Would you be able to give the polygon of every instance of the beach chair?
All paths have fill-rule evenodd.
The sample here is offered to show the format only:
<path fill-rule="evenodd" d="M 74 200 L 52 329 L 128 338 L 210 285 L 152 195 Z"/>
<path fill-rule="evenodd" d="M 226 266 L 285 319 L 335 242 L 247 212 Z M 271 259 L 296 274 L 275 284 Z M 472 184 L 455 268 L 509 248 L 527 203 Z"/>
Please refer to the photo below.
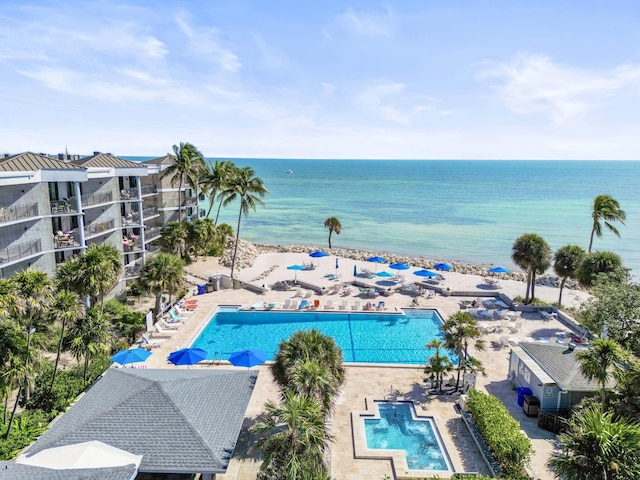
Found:
<path fill-rule="evenodd" d="M 169 310 L 168 314 L 170 318 L 171 318 L 170 323 L 179 322 L 182 320 L 185 320 L 185 317 L 179 316 L 175 314 L 172 310 Z"/>
<path fill-rule="evenodd" d="M 145 335 L 143 333 L 141 344 L 141 348 L 149 349 L 156 348 L 160 346 L 162 342 L 151 340 Z"/>
<path fill-rule="evenodd" d="M 376 307 L 376 310 L 383 310 L 387 307 L 385 307 L 385 303 L 384 301 L 380 301 Z"/>
<path fill-rule="evenodd" d="M 313 293 L 311 290 L 307 290 L 304 296 L 304 298 L 306 298 L 307 299 L 312 297 Z"/>
<path fill-rule="evenodd" d="M 309 304 L 308 300 L 304 299 L 302 300 L 301 300 L 299 305 L 298 308 L 299 310 L 303 310 L 307 308 L 308 308 Z"/>
<path fill-rule="evenodd" d="M 174 305 L 173 310 L 177 315 L 177 316 L 186 315 L 191 315 L 195 312 L 192 310 L 184 310 L 180 307 L 178 305 Z"/>
<path fill-rule="evenodd" d="M 354 301 L 352 305 L 352 310 L 360 310 L 360 302 L 358 301 Z"/>
<path fill-rule="evenodd" d="M 155 336 L 166 337 L 170 337 L 177 332 L 175 331 L 177 330 L 165 330 L 158 324 L 160 323 L 156 323 L 154 327 L 156 331 L 151 334 Z"/>
<path fill-rule="evenodd" d="M 517 333 L 520 329 L 522 325 L 522 323 L 521 321 L 517 321 L 515 322 L 511 322 L 508 327 L 509 331 L 512 333 Z"/>
<path fill-rule="evenodd" d="M 339 309 L 342 310 L 346 310 L 348 306 L 348 301 L 343 299 L 339 306 Z"/>
<path fill-rule="evenodd" d="M 282 304 L 282 308 L 285 309 L 289 309 L 291 307 L 292 301 L 290 299 L 286 299 L 284 303 Z"/>
<path fill-rule="evenodd" d="M 161 319 L 157 322 L 160 323 L 162 327 L 168 330 L 177 330 L 181 325 L 185 325 L 181 322 L 176 322 L 172 324 L 168 324 L 164 319 Z"/>
<path fill-rule="evenodd" d="M 298 287 L 297 289 L 296 287 L 296 292 L 294 296 L 294 298 L 301 298 L 303 296 L 302 291 L 302 289 Z"/>
<path fill-rule="evenodd" d="M 298 306 L 299 304 L 297 300 L 292 300 L 291 302 L 290 309 L 298 309 Z"/>
<path fill-rule="evenodd" d="M 326 300 L 325 305 L 325 309 L 333 309 L 334 307 L 332 300 Z"/>

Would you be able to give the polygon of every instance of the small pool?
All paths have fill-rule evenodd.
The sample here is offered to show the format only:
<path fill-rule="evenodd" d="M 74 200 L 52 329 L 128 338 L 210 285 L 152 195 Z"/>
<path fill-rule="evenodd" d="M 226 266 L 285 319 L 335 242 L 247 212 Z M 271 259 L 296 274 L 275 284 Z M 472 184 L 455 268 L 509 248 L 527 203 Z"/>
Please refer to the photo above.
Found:
<path fill-rule="evenodd" d="M 418 417 L 415 413 L 413 404 L 409 402 L 396 402 L 376 401 L 380 418 L 367 418 L 362 414 L 364 422 L 367 448 L 371 449 L 394 450 L 406 450 L 406 459 L 409 470 L 452 471 L 451 466 L 432 417 Z"/>
<path fill-rule="evenodd" d="M 396 364 L 424 364 L 431 353 L 424 347 L 430 340 L 441 336 L 440 327 L 442 320 L 435 310 L 419 309 L 393 313 L 346 312 L 246 311 L 226 307 L 218 310 L 191 346 L 206 350 L 212 359 L 227 359 L 232 352 L 252 348 L 268 352 L 268 359 L 272 359 L 281 341 L 290 338 L 295 331 L 315 328 L 334 338 L 337 344 L 342 348 L 345 362 Z"/>

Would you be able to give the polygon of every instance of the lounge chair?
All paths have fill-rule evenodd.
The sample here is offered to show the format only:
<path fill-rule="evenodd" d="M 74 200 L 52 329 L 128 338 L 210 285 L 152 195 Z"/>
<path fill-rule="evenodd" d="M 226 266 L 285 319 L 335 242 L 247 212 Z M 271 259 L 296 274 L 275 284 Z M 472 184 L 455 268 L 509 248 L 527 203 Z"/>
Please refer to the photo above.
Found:
<path fill-rule="evenodd" d="M 304 299 L 302 300 L 301 300 L 299 305 L 298 308 L 299 310 L 303 310 L 307 308 L 308 308 L 309 304 L 308 300 Z"/>
<path fill-rule="evenodd" d="M 176 333 L 176 330 L 164 330 L 157 322 L 155 325 L 156 332 L 153 333 L 154 336 L 158 335 L 159 336 L 169 337 Z"/>
<path fill-rule="evenodd" d="M 157 322 L 161 324 L 162 328 L 164 328 L 168 330 L 177 330 L 181 325 L 185 325 L 181 322 L 176 322 L 172 324 L 168 324 L 164 319 L 161 319 Z"/>
<path fill-rule="evenodd" d="M 358 301 L 354 301 L 352 306 L 352 310 L 360 310 L 360 302 Z"/>
<path fill-rule="evenodd" d="M 348 301 L 346 300 L 342 300 L 342 301 L 339 305 L 339 309 L 342 310 L 346 310 L 348 306 Z"/>
<path fill-rule="evenodd" d="M 174 305 L 173 309 L 172 309 L 177 316 L 186 315 L 191 315 L 195 312 L 192 310 L 185 310 L 178 306 L 179 305 Z"/>
<path fill-rule="evenodd" d="M 185 317 L 179 316 L 175 314 L 172 310 L 169 310 L 168 314 L 170 318 L 171 318 L 170 323 L 179 322 L 182 320 L 185 320 Z"/>
<path fill-rule="evenodd" d="M 310 290 L 307 290 L 304 296 L 304 298 L 311 298 L 313 294 L 314 293 Z"/>
<path fill-rule="evenodd" d="M 296 292 L 294 296 L 295 297 L 299 298 L 303 296 L 302 291 L 302 289 L 298 287 L 297 289 L 296 287 Z"/>
<path fill-rule="evenodd" d="M 508 327 L 509 331 L 512 333 L 517 333 L 520 329 L 522 325 L 522 323 L 521 321 L 517 321 L 515 322 L 511 322 Z"/>
<path fill-rule="evenodd" d="M 143 334 L 142 337 L 141 347 L 146 349 L 150 349 L 159 347 L 160 346 L 162 342 L 160 341 L 150 340 L 147 336 Z"/>
<path fill-rule="evenodd" d="M 333 309 L 334 307 L 332 300 L 326 300 L 325 305 L 325 309 Z"/>
<path fill-rule="evenodd" d="M 297 300 L 292 300 L 291 303 L 290 308 L 293 309 L 298 309 L 299 304 Z"/>
<path fill-rule="evenodd" d="M 284 303 L 282 304 L 282 308 L 285 309 L 289 309 L 291 307 L 292 301 L 290 299 L 286 299 Z"/>

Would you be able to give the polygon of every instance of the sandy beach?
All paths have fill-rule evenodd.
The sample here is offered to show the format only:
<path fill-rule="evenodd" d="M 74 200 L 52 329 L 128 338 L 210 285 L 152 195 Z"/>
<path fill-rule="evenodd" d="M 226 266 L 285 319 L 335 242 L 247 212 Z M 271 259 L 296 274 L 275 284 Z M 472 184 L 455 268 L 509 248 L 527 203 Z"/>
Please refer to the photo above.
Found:
<path fill-rule="evenodd" d="M 488 473 L 455 408 L 457 396 L 430 395 L 424 381 L 425 377 L 420 366 L 389 366 L 348 364 L 346 381 L 331 421 L 331 431 L 335 439 L 329 454 L 332 478 L 339 480 L 394 478 L 400 478 L 410 472 L 402 472 L 389 461 L 356 458 L 352 426 L 371 399 L 384 399 L 393 391 L 399 398 L 413 401 L 419 414 L 434 416 L 455 471 Z M 501 334 L 491 333 L 484 336 L 489 348 L 473 354 L 485 364 L 486 376 L 478 376 L 476 388 L 499 397 L 532 441 L 535 452 L 530 471 L 537 479 L 550 480 L 554 477 L 546 470 L 545 463 L 553 447 L 554 435 L 537 427 L 536 419 L 526 417 L 516 401 L 517 395 L 507 378 L 509 355 L 509 346 L 500 345 Z M 199 307 L 170 338 L 151 337 L 160 344 L 146 363 L 153 368 L 175 368 L 165 359 L 173 350 L 191 345 L 219 304 L 251 306 L 259 302 L 284 302 L 295 298 L 296 290 L 267 290 L 263 294 L 244 289 L 218 291 L 197 296 Z M 245 480 L 254 478 L 259 467 L 259 455 L 250 448 L 255 439 L 248 430 L 262 411 L 262 407 L 268 399 L 278 400 L 278 395 L 267 365 L 256 367 L 260 373 L 247 413 L 240 439 L 226 475 L 218 476 L 223 480 Z M 450 291 L 469 292 L 469 296 L 461 297 L 438 294 L 429 298 L 419 297 L 420 307 L 436 309 L 445 320 L 460 309 L 460 302 L 486 296 L 503 294 L 509 297 L 524 295 L 524 283 L 513 280 L 501 280 L 501 289 L 487 290 L 482 275 L 469 275 L 453 272 L 443 272 L 444 279 L 439 286 Z M 324 289 L 326 294 L 318 296 L 311 292 L 311 299 L 337 299 L 363 303 L 362 293 L 355 287 L 348 296 L 326 293 L 334 289 L 334 285 L 349 284 L 353 281 L 354 264 L 359 273 L 364 269 L 376 270 L 372 263 L 339 258 L 338 279 L 334 280 L 326 275 L 336 275 L 335 257 L 313 259 L 317 269 L 297 271 L 297 279 Z M 239 280 L 256 285 L 268 287 L 282 281 L 293 281 L 296 271 L 286 270 L 289 265 L 310 263 L 308 254 L 271 252 L 258 255 L 251 267 L 241 269 L 236 276 Z M 509 335 L 509 342 L 536 339 L 551 341 L 571 333 L 569 328 L 555 319 L 545 321 L 537 314 L 522 314 L 522 326 L 518 333 Z M 187 267 L 190 282 L 197 283 L 210 276 L 229 273 L 229 269 L 219 264 L 217 259 L 198 260 Z M 383 298 L 387 309 L 395 310 L 415 306 L 412 295 L 399 291 Z M 563 298 L 567 304 L 576 307 L 589 296 L 583 291 L 566 290 Z M 557 302 L 558 288 L 537 286 L 536 297 Z M 191 368 L 235 368 L 226 363 L 203 363 Z M 415 268 L 400 272 L 409 283 L 421 280 L 412 274 Z M 376 279 L 355 278 L 376 284 Z M 378 265 L 378 271 L 386 269 L 394 273 L 383 265 Z"/>

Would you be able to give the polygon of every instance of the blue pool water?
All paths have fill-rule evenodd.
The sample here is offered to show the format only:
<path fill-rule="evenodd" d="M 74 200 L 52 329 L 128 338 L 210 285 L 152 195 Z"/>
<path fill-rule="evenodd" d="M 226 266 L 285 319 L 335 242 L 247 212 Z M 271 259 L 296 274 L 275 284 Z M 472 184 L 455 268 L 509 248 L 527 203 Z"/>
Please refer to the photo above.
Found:
<path fill-rule="evenodd" d="M 431 353 L 424 347 L 430 340 L 441 335 L 439 327 L 443 322 L 435 310 L 408 310 L 402 313 L 360 313 L 338 312 L 334 313 L 270 311 L 243 311 L 232 308 L 219 309 L 191 346 L 206 350 L 212 359 L 227 359 L 232 352 L 251 348 L 266 351 L 269 360 L 273 359 L 280 342 L 289 338 L 295 331 L 316 328 L 326 335 L 331 336 L 342 349 L 345 362 L 400 364 L 424 364 Z"/>
<path fill-rule="evenodd" d="M 380 413 L 380 419 L 364 418 L 365 430 L 367 442 L 367 448 L 374 449 L 383 449 L 406 450 L 408 469 L 433 470 L 449 470 L 445 455 L 442 450 L 432 421 L 428 418 L 416 419 L 413 413 L 413 405 L 405 403 L 376 402 Z"/>

